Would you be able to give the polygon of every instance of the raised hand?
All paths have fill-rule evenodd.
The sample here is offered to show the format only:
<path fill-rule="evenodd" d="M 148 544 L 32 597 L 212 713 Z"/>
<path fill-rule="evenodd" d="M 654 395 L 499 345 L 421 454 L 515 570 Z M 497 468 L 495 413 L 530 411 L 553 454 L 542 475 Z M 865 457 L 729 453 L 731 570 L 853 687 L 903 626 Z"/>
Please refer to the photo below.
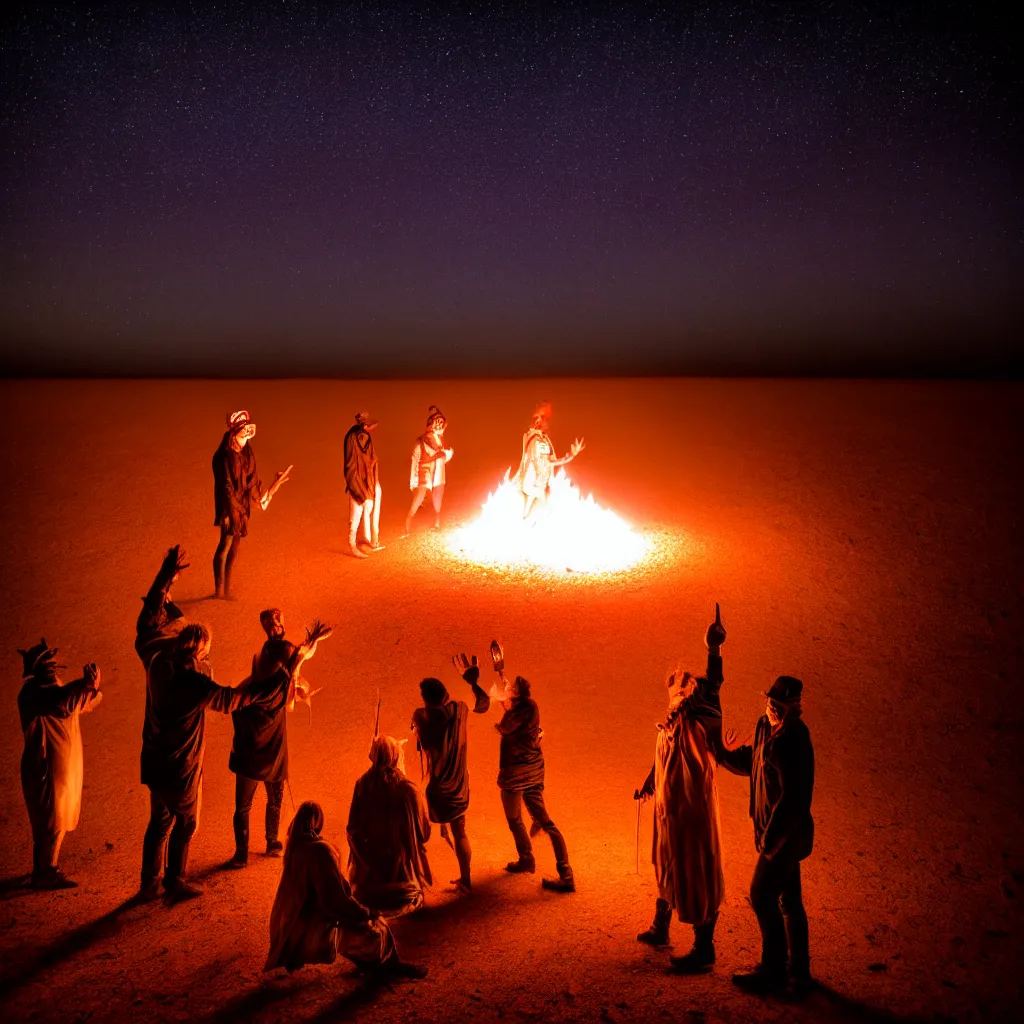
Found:
<path fill-rule="evenodd" d="M 570 446 L 570 457 L 575 458 L 585 447 L 585 440 L 577 437 Z"/>
<path fill-rule="evenodd" d="M 172 581 L 176 579 L 182 570 L 188 568 L 190 564 L 184 551 L 180 545 L 175 545 L 169 549 L 164 559 L 162 567 L 162 573 L 170 577 Z"/>
<path fill-rule="evenodd" d="M 96 689 L 100 688 L 101 676 L 100 670 L 95 663 L 88 663 L 83 668 L 83 676 L 90 688 Z"/>
<path fill-rule="evenodd" d="M 333 633 L 333 628 L 317 619 L 311 627 L 307 627 L 304 641 L 302 647 L 305 653 L 304 660 L 310 658 L 315 654 L 319 641 L 328 637 Z"/>
<path fill-rule="evenodd" d="M 476 655 L 469 657 L 464 653 L 453 656 L 452 661 L 455 668 L 461 674 L 463 679 L 470 684 L 474 684 L 478 681 L 480 672 L 478 665 Z"/>
<path fill-rule="evenodd" d="M 716 602 L 715 608 L 716 612 L 716 617 L 714 622 L 708 628 L 706 635 L 706 645 L 709 651 L 716 653 L 726 639 L 726 632 L 721 621 L 720 605 Z"/>

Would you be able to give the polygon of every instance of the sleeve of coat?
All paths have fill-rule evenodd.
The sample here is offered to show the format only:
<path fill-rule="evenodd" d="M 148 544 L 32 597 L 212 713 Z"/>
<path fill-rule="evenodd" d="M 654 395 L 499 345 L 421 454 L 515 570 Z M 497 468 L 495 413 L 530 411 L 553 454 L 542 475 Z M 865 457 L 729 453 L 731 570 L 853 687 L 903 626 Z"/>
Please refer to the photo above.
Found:
<path fill-rule="evenodd" d="M 763 851 L 770 860 L 782 849 L 796 830 L 804 825 L 810 813 L 813 784 L 813 753 L 806 730 L 795 731 L 785 737 L 785 742 L 776 742 L 774 748 L 777 756 L 782 794 L 772 813 L 763 836 Z"/>
<path fill-rule="evenodd" d="M 328 919 L 335 921 L 343 928 L 366 923 L 373 915 L 352 897 L 350 887 L 343 875 L 335 854 L 327 843 L 317 841 L 311 849 L 310 880 L 316 894 L 319 908 Z"/>
<path fill-rule="evenodd" d="M 753 747 L 748 743 L 734 749 L 730 749 L 721 744 L 713 752 L 719 764 L 734 774 L 742 776 L 751 776 L 753 761 Z"/>
<path fill-rule="evenodd" d="M 215 712 L 230 713 L 257 702 L 271 699 L 282 684 L 278 673 L 264 681 L 251 683 L 243 687 L 222 686 L 208 679 L 204 703 L 205 707 Z"/>

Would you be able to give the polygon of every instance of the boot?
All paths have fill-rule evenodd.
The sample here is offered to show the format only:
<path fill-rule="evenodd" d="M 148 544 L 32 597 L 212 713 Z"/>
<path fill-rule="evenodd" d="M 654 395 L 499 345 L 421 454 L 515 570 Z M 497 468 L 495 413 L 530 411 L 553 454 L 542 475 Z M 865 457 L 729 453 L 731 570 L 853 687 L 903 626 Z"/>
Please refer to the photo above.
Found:
<path fill-rule="evenodd" d="M 202 896 L 202 890 L 182 879 L 174 879 L 168 882 L 165 878 L 164 885 L 167 901 L 172 904 L 189 900 Z"/>
<path fill-rule="evenodd" d="M 570 865 L 558 866 L 558 878 L 544 878 L 542 881 L 542 889 L 564 893 L 571 893 L 576 891 L 573 873 Z"/>
<path fill-rule="evenodd" d="M 717 915 L 711 921 L 702 925 L 694 926 L 694 944 L 690 952 L 682 956 L 670 958 L 671 969 L 676 973 L 685 974 L 701 974 L 710 972 L 715 962 L 715 949 L 713 940 L 715 924 L 717 919 Z"/>
<path fill-rule="evenodd" d="M 732 980 L 735 985 L 747 992 L 754 994 L 765 994 L 778 991 L 784 988 L 786 984 L 786 973 L 784 968 L 771 965 L 758 964 L 751 970 L 733 974 Z"/>
<path fill-rule="evenodd" d="M 224 867 L 231 869 L 239 869 L 247 866 L 248 856 L 249 835 L 248 820 L 240 820 L 240 816 L 236 814 L 233 823 L 233 828 L 236 845 L 235 853 Z"/>
<path fill-rule="evenodd" d="M 368 557 L 367 554 L 360 549 L 357 543 L 355 531 L 351 531 L 349 535 L 349 544 L 350 552 L 354 557 L 364 559 Z"/>
<path fill-rule="evenodd" d="M 279 840 L 276 839 L 267 841 L 266 856 L 280 857 L 283 850 L 283 845 Z"/>
<path fill-rule="evenodd" d="M 54 867 L 42 872 L 32 874 L 31 887 L 36 890 L 45 890 L 49 891 L 76 888 L 78 883 L 65 876 L 58 868 Z"/>
<path fill-rule="evenodd" d="M 668 944 L 671 918 L 671 907 L 665 899 L 657 898 L 656 909 L 654 919 L 649 929 L 637 935 L 637 940 L 646 944 L 654 946 L 663 946 Z"/>
<path fill-rule="evenodd" d="M 526 856 L 520 855 L 519 859 L 506 865 L 505 870 L 510 873 L 535 873 L 535 858 L 531 855 Z"/>

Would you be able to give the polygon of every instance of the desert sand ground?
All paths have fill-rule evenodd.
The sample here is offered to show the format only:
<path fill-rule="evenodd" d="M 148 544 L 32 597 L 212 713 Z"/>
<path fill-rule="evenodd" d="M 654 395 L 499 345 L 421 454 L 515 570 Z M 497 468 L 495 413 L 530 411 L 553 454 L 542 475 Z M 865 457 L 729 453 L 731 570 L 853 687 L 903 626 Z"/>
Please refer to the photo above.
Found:
<path fill-rule="evenodd" d="M 0 718 L 0 937 L 4 1020 L 518 1021 L 1011 1019 L 1022 994 L 1022 697 L 1024 582 L 1020 384 L 702 381 L 439 382 L 117 382 L 7 382 L 0 386 L 0 665 L 5 713 Z M 135 615 L 164 551 L 180 542 L 193 558 L 175 592 L 188 614 L 212 627 L 214 676 L 237 683 L 260 645 L 259 609 L 278 604 L 295 634 L 317 615 L 339 626 L 306 673 L 325 690 L 289 722 L 293 797 L 324 804 L 328 833 L 342 847 L 351 786 L 364 769 L 378 687 L 383 731 L 406 737 L 420 677 L 438 674 L 460 695 L 449 656 L 502 639 L 511 669 L 532 679 L 543 716 L 548 808 L 568 839 L 579 892 L 563 897 L 501 870 L 513 851 L 496 791 L 497 745 L 493 713 L 470 721 L 475 895 L 460 901 L 442 890 L 457 866 L 436 832 L 429 848 L 439 885 L 424 910 L 394 926 L 404 955 L 429 966 L 428 979 L 371 993 L 346 964 L 263 976 L 269 912 L 282 862 L 257 856 L 243 873 L 217 870 L 233 849 L 229 718 L 210 715 L 203 813 L 191 863 L 207 894 L 192 904 L 133 906 L 148 805 L 138 766 L 145 683 L 132 646 Z M 717 971 L 691 980 L 666 974 L 667 956 L 634 941 L 654 910 L 649 806 L 644 816 L 640 874 L 634 872 L 635 789 L 649 769 L 670 666 L 703 666 L 703 634 L 718 600 L 724 609 L 726 725 L 750 732 L 775 674 L 802 676 L 817 759 L 815 852 L 803 867 L 814 971 L 824 987 L 801 1005 L 747 997 L 730 984 L 729 973 L 757 960 L 758 934 L 746 895 L 754 858 L 745 780 L 719 773 L 727 896 L 719 927 Z M 589 447 L 571 469 L 582 488 L 656 538 L 657 554 L 639 570 L 607 578 L 492 571 L 457 561 L 421 512 L 413 537 L 398 539 L 408 499 L 408 454 L 432 402 L 451 419 L 446 527 L 469 518 L 518 454 L 521 432 L 538 398 L 553 400 L 556 445 L 585 434 Z M 39 895 L 20 884 L 30 864 L 30 836 L 19 787 L 18 648 L 44 636 L 59 647 L 70 678 L 90 659 L 102 666 L 104 703 L 83 721 L 86 773 L 82 825 L 65 841 L 63 864 L 81 888 Z M 255 513 L 237 572 L 238 601 L 209 601 L 214 541 L 210 459 L 229 409 L 251 410 L 262 477 L 293 462 L 293 474 L 266 514 Z M 386 550 L 361 563 L 345 555 L 341 439 L 360 407 L 378 416 Z M 688 928 L 674 924 L 675 951 L 689 947 Z M 539 866 L 551 872 L 551 850 L 540 836 Z M 252 817 L 259 842 L 263 794 Z"/>

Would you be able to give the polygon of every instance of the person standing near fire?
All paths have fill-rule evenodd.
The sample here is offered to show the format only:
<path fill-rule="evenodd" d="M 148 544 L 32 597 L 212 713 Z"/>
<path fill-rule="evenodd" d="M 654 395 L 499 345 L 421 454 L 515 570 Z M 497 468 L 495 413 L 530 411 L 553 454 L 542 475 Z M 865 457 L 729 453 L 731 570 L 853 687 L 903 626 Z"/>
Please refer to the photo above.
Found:
<path fill-rule="evenodd" d="M 528 520 L 538 502 L 545 507 L 550 494 L 551 482 L 555 468 L 569 463 L 585 448 L 584 439 L 576 439 L 571 444 L 569 454 L 559 459 L 547 431 L 552 412 L 551 403 L 544 401 L 534 411 L 531 425 L 524 434 L 521 462 L 514 478 L 523 496 L 523 519 Z"/>
<path fill-rule="evenodd" d="M 344 471 L 347 493 L 349 497 L 349 548 L 353 557 L 364 559 L 368 557 L 361 544 L 373 552 L 384 549 L 379 540 L 379 527 L 381 492 L 378 462 L 373 443 L 372 433 L 378 425 L 365 410 L 355 415 L 355 423 L 348 431 L 344 440 Z M 363 536 L 359 539 L 360 525 Z"/>
<path fill-rule="evenodd" d="M 447 419 L 435 405 L 429 407 L 425 433 L 417 439 L 411 456 L 410 488 L 413 493 L 412 503 L 405 522 L 405 535 L 411 533 L 412 521 L 429 491 L 434 511 L 434 530 L 440 529 L 441 510 L 446 481 L 446 466 L 454 454 L 454 449 L 444 447 L 443 437 L 447 426 Z"/>

